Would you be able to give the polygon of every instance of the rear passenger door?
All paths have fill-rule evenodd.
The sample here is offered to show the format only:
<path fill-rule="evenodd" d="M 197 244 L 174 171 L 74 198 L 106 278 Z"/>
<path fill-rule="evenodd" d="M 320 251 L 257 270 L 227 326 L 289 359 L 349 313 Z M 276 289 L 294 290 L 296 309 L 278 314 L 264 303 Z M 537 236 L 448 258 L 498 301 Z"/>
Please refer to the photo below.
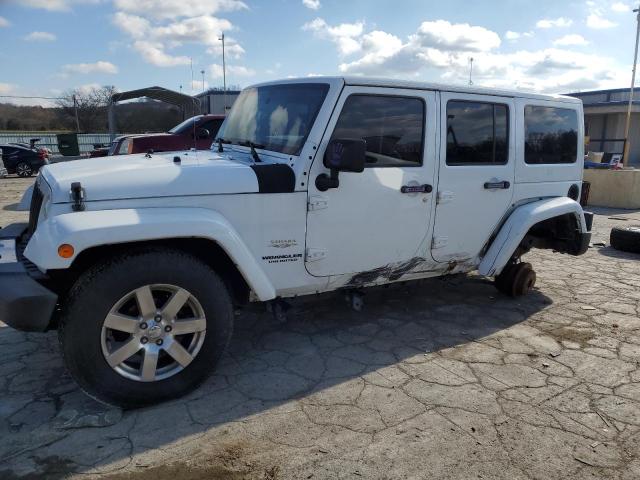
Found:
<path fill-rule="evenodd" d="M 507 97 L 441 92 L 441 107 L 439 175 L 432 253 L 433 258 L 439 262 L 464 261 L 476 258 L 502 218 L 511 206 L 515 171 L 514 140 L 515 120 L 513 99 Z"/>

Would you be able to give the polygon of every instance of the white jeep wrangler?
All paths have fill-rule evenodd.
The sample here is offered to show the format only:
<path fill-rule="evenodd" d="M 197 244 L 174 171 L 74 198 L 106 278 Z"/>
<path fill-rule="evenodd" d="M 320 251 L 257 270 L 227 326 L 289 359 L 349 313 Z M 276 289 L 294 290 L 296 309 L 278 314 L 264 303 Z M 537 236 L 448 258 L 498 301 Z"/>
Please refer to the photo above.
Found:
<path fill-rule="evenodd" d="M 131 408 L 176 397 L 196 387 L 216 365 L 231 337 L 234 307 L 250 301 L 271 302 L 275 309 L 284 298 L 342 289 L 350 291 L 373 285 L 476 270 L 495 279 L 498 289 L 513 296 L 525 294 L 535 284 L 535 272 L 519 258 L 533 246 L 580 256 L 589 245 L 592 216 L 579 205 L 583 164 L 583 111 L 579 99 L 366 78 L 313 78 L 261 84 L 245 89 L 236 101 L 211 150 L 101 158 L 46 165 L 25 197 L 30 209 L 29 224 L 13 224 L 0 231 L 0 320 L 17 329 L 34 332 L 58 328 L 63 355 L 70 372 L 85 391 L 102 401 Z"/>

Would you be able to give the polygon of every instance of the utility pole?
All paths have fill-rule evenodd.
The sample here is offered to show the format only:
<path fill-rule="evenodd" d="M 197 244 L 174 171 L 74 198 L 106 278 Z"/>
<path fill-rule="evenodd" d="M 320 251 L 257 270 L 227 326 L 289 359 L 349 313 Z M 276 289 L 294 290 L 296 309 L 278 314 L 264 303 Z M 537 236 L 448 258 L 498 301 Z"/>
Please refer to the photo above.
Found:
<path fill-rule="evenodd" d="M 473 85 L 472 77 L 473 65 L 473 61 L 474 61 L 473 57 L 469 57 L 470 66 L 469 75 L 469 84 L 470 86 Z"/>
<path fill-rule="evenodd" d="M 625 132 L 625 139 L 623 157 L 623 167 L 628 165 L 629 158 L 630 144 L 629 136 L 631 121 L 631 113 L 633 101 L 635 81 L 638 50 L 638 45 L 640 34 L 640 4 L 638 9 L 634 9 L 633 12 L 636 13 L 636 35 L 634 57 L 632 72 L 632 78 L 626 119 Z"/>
<path fill-rule="evenodd" d="M 222 41 L 222 50 L 223 72 L 223 112 L 226 116 L 226 108 L 227 104 L 226 93 L 226 74 L 225 51 L 225 37 L 224 31 L 218 39 Z"/>
<path fill-rule="evenodd" d="M 201 70 L 202 78 L 202 90 L 203 94 L 205 90 L 205 79 L 204 74 L 205 76 L 205 70 Z"/>
<path fill-rule="evenodd" d="M 74 93 L 72 97 L 73 98 L 73 102 L 75 118 L 76 126 L 76 132 L 79 133 L 80 131 L 79 121 L 78 112 L 78 108 L 76 96 Z"/>

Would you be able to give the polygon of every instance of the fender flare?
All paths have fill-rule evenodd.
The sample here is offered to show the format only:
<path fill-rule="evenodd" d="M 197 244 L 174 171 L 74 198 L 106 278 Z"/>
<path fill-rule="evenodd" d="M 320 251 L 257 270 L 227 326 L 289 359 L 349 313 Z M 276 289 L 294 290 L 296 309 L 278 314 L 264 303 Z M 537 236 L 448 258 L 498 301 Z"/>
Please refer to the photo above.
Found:
<path fill-rule="evenodd" d="M 202 238 L 214 241 L 223 249 L 235 264 L 249 286 L 262 302 L 276 297 L 276 290 L 256 259 L 232 225 L 217 211 L 201 208 L 138 208 L 129 209 L 86 211 L 58 215 L 39 223 L 25 250 L 24 255 L 39 268 L 44 271 L 52 269 L 67 269 L 81 252 L 93 247 L 149 240 L 176 238 Z M 74 255 L 66 260 L 57 254 L 57 247 L 65 242 L 74 246 Z"/>
<path fill-rule="evenodd" d="M 567 197 L 556 197 L 558 198 L 545 199 L 522 205 L 516 208 L 502 225 L 478 267 L 479 273 L 486 276 L 498 275 L 510 259 L 516 249 L 532 226 L 542 221 L 555 217 L 567 214 L 572 214 L 576 216 L 577 223 L 582 233 L 589 233 L 582 208 L 579 203 Z"/>

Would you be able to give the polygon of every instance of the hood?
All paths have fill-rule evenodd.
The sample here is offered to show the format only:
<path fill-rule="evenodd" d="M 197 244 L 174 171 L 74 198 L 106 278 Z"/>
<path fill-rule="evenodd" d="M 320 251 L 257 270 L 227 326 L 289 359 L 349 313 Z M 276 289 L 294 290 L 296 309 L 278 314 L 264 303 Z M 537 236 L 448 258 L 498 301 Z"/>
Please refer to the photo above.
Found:
<path fill-rule="evenodd" d="M 211 151 L 182 151 L 147 156 L 142 154 L 102 157 L 57 163 L 43 167 L 41 171 L 42 175 L 52 189 L 52 198 L 54 203 L 70 203 L 70 190 L 72 182 L 80 182 L 87 202 L 104 200 L 220 194 L 260 192 L 255 168 L 246 155 L 235 152 L 222 154 Z M 176 156 L 181 158 L 180 164 L 173 161 Z"/>

